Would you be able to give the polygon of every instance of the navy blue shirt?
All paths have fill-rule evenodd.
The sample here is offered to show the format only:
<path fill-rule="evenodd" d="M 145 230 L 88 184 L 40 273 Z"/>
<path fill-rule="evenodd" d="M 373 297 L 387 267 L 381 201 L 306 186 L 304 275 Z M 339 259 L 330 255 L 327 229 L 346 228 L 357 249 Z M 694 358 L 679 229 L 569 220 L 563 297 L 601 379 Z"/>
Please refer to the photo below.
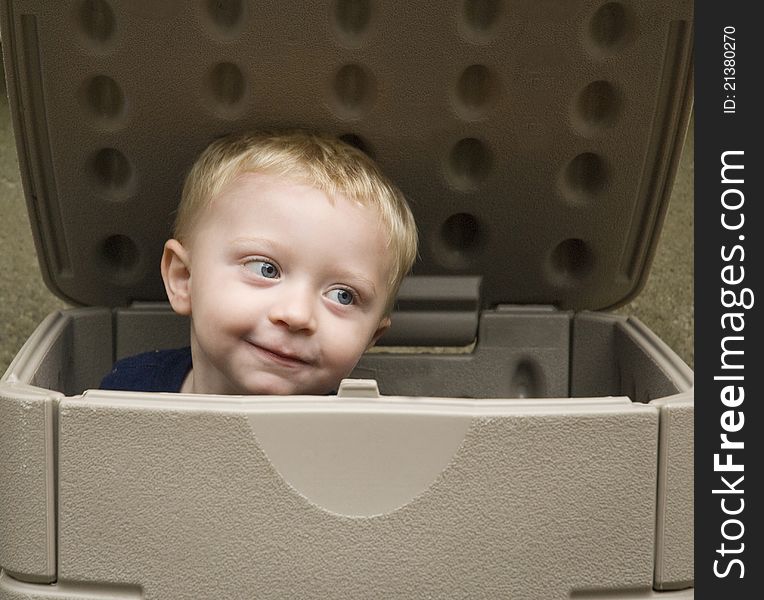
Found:
<path fill-rule="evenodd" d="M 192 367 L 192 360 L 190 347 L 183 348 L 148 352 L 121 359 L 115 363 L 111 372 L 104 377 L 100 385 L 100 389 L 147 392 L 179 392 L 183 382 Z"/>

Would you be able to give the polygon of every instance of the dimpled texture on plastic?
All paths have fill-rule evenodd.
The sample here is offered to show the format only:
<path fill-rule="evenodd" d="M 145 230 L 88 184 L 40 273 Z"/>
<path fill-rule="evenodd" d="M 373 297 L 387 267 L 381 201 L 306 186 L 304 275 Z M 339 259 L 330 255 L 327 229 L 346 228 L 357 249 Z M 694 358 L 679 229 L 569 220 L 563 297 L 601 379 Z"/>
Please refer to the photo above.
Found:
<path fill-rule="evenodd" d="M 659 589 L 672 589 L 691 586 L 694 580 L 694 562 L 686 557 L 694 557 L 694 406 L 693 395 L 691 393 L 655 401 L 654 405 L 660 408 L 659 489 L 658 507 L 656 569 L 655 587 Z"/>
<path fill-rule="evenodd" d="M 2 40 L 21 171 L 44 277 L 54 292 L 75 303 L 112 306 L 165 298 L 157 264 L 178 202 L 183 177 L 200 151 L 214 138 L 236 131 L 278 127 L 304 127 L 328 131 L 369 152 L 409 198 L 422 236 L 418 275 L 482 275 L 482 307 L 511 303 L 554 304 L 562 308 L 597 310 L 624 303 L 641 288 L 656 244 L 691 106 L 692 2 L 643 1 L 466 0 L 453 2 L 346 0 L 328 2 L 195 2 L 2 0 Z"/>
<path fill-rule="evenodd" d="M 295 491 L 271 463 L 249 424 L 257 415 L 256 404 L 173 400 L 167 397 L 116 400 L 107 394 L 90 393 L 83 399 L 65 399 L 60 406 L 59 579 L 139 585 L 147 599 L 197 598 L 240 597 L 360 598 L 499 597 L 566 599 L 571 590 L 648 589 L 652 586 L 658 418 L 656 408 L 626 402 L 553 407 L 494 407 L 495 415 L 474 416 L 462 443 L 429 487 L 396 510 L 371 517 L 355 517 L 329 512 Z M 426 403 L 418 411 L 433 420 L 450 418 L 447 410 L 427 409 Z"/>
<path fill-rule="evenodd" d="M 55 577 L 55 535 L 53 411 L 51 404 L 56 393 L 25 387 L 13 387 L 0 380 L 0 422 L 2 429 L 0 442 L 0 566 L 17 577 L 33 581 L 52 581 Z"/>

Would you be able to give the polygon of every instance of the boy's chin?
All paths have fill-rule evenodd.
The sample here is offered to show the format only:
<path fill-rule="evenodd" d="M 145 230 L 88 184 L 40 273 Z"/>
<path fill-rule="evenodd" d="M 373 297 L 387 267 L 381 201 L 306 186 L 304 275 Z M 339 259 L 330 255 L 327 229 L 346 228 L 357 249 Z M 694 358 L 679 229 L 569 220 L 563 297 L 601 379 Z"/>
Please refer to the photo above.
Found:
<path fill-rule="evenodd" d="M 281 380 L 275 381 L 266 381 L 254 382 L 240 386 L 241 391 L 239 393 L 245 395 L 270 396 L 281 396 L 326 395 L 333 392 L 334 388 L 323 391 L 317 386 L 301 386 L 294 382 Z"/>

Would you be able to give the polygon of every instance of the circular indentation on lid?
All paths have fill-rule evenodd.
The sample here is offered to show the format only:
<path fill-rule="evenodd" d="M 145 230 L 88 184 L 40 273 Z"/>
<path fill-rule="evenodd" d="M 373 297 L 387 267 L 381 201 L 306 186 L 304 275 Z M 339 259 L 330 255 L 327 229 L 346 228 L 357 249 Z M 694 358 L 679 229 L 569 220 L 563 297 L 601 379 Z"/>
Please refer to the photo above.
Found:
<path fill-rule="evenodd" d="M 199 6 L 200 21 L 210 36 L 221 41 L 227 41 L 231 40 L 241 33 L 245 25 L 248 5 L 241 0 L 207 0 Z"/>
<path fill-rule="evenodd" d="M 448 161 L 448 170 L 449 176 L 455 186 L 463 190 L 469 190 L 475 188 L 487 177 L 491 170 L 492 162 L 491 153 L 484 143 L 474 138 L 465 138 L 456 143 L 452 149 Z"/>
<path fill-rule="evenodd" d="M 553 278 L 560 283 L 567 284 L 573 281 L 580 280 L 589 274 L 593 267 L 593 255 L 588 245 L 582 239 L 571 238 L 560 243 L 552 252 L 550 256 L 550 265 Z"/>
<path fill-rule="evenodd" d="M 125 191 L 128 187 L 132 180 L 132 168 L 129 161 L 119 150 L 112 148 L 106 148 L 99 151 L 95 156 L 92 163 L 93 170 L 98 181 L 102 187 L 111 192 L 118 192 Z"/>
<path fill-rule="evenodd" d="M 477 218 L 469 213 L 456 213 L 447 218 L 443 223 L 438 235 L 435 239 L 434 248 L 436 258 L 445 266 L 458 269 L 470 266 L 479 254 L 485 243 L 486 233 Z"/>
<path fill-rule="evenodd" d="M 356 40 L 367 30 L 371 16 L 371 3 L 367 0 L 337 0 L 335 8 L 335 18 L 338 30 L 342 36 L 348 40 Z"/>
<path fill-rule="evenodd" d="M 347 118 L 357 118 L 373 101 L 375 90 L 374 78 L 362 67 L 356 64 L 350 64 L 342 67 L 335 76 L 333 88 L 340 116 Z"/>
<path fill-rule="evenodd" d="M 481 233 L 479 223 L 475 216 L 468 213 L 458 213 L 449 217 L 444 223 L 441 229 L 442 238 L 446 246 L 452 249 L 464 252 L 469 252 L 474 250 L 479 244 L 481 240 Z"/>
<path fill-rule="evenodd" d="M 600 7 L 593 16 L 589 24 L 589 37 L 596 47 L 602 50 L 613 50 L 618 48 L 628 41 L 634 30 L 634 21 L 629 11 L 621 4 L 617 2 L 610 2 Z"/>
<path fill-rule="evenodd" d="M 115 21 L 114 14 L 110 5 L 104 0 L 86 0 L 80 4 L 79 15 L 80 22 L 83 30 L 88 39 L 99 44 L 107 42 L 113 35 L 115 28 Z"/>
<path fill-rule="evenodd" d="M 614 123 L 621 109 L 621 100 L 615 87 L 607 81 L 596 81 L 589 84 L 579 95 L 576 101 L 574 112 L 574 122 L 577 128 L 586 133 L 590 133 L 598 129 L 610 126 Z"/>
<path fill-rule="evenodd" d="M 89 114 L 99 120 L 106 123 L 113 122 L 123 116 L 125 108 L 125 98 L 120 86 L 110 77 L 103 75 L 98 75 L 85 82 L 80 94 L 81 101 Z"/>
<path fill-rule="evenodd" d="M 237 28 L 242 22 L 244 13 L 242 0 L 207 0 L 206 4 L 207 10 L 213 24 L 223 31 L 229 31 Z"/>
<path fill-rule="evenodd" d="M 498 20 L 500 9 L 500 4 L 499 0 L 465 0 L 463 7 L 463 16 L 465 25 L 473 32 L 479 34 L 483 34 L 491 29 Z"/>
<path fill-rule="evenodd" d="M 340 140 L 356 148 L 364 153 L 368 156 L 373 158 L 374 154 L 369 145 L 365 140 L 356 134 L 351 133 L 347 133 L 340 136 Z"/>
<path fill-rule="evenodd" d="M 607 176 L 604 162 L 601 157 L 593 153 L 582 153 L 574 158 L 565 168 L 562 186 L 564 195 L 570 202 L 585 202 L 598 193 L 604 188 Z"/>
<path fill-rule="evenodd" d="M 537 362 L 528 358 L 519 361 L 515 368 L 510 381 L 509 393 L 511 398 L 539 398 L 544 397 L 542 372 Z"/>
<path fill-rule="evenodd" d="M 208 77 L 208 83 L 212 98 L 219 107 L 225 110 L 230 110 L 236 108 L 241 102 L 244 96 L 246 86 L 244 76 L 238 65 L 228 62 L 216 64 L 211 70 Z"/>
<path fill-rule="evenodd" d="M 99 248 L 99 256 L 101 264 L 109 274 L 109 278 L 118 283 L 126 283 L 134 279 L 138 273 L 138 269 L 140 261 L 140 252 L 137 244 L 129 236 L 119 234 L 108 237 L 102 241 Z"/>
<path fill-rule="evenodd" d="M 477 64 L 468 67 L 463 71 L 458 80 L 456 89 L 459 109 L 462 114 L 468 118 L 476 118 L 482 116 L 492 105 L 498 93 L 498 83 L 496 78 L 486 66 Z"/>

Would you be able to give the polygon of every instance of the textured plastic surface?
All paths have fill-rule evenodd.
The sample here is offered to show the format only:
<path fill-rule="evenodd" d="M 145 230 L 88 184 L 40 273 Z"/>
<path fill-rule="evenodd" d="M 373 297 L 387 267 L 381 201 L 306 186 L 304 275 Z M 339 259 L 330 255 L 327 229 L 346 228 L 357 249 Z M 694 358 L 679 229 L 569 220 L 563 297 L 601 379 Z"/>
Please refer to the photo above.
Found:
<path fill-rule="evenodd" d="M 565 397 L 569 394 L 570 335 L 571 312 L 515 308 L 484 310 L 480 316 L 477 344 L 471 352 L 448 354 L 437 353 L 401 354 L 374 353 L 366 354 L 352 373 L 353 377 L 378 379 L 383 393 L 393 395 L 449 396 L 483 398 L 492 397 L 520 398 L 529 397 Z"/>
<path fill-rule="evenodd" d="M 142 590 L 135 586 L 116 586 L 105 584 L 60 583 L 53 585 L 38 585 L 18 582 L 0 572 L 0 600 L 143 600 Z M 694 589 L 665 592 L 641 589 L 618 591 L 610 593 L 599 590 L 589 593 L 585 592 L 581 593 L 575 592 L 569 597 L 573 600 L 692 600 L 694 596 Z M 414 590 L 408 590 L 405 598 L 420 598 Z"/>
<path fill-rule="evenodd" d="M 69 311 L 69 316 L 54 312 L 44 320 L 26 342 L 0 379 L 0 568 L 10 572 L 17 578 L 28 581 L 47 582 L 55 579 L 56 567 L 55 497 L 56 403 L 62 391 L 71 380 L 71 376 L 64 373 L 72 364 L 64 357 L 83 350 L 74 340 L 82 335 L 71 335 L 80 311 Z M 97 336 L 110 341 L 111 335 L 98 317 L 105 311 L 91 309 L 86 311 L 89 317 L 81 330 L 98 331 Z M 84 356 L 82 362 L 84 367 L 93 366 Z"/>
<path fill-rule="evenodd" d="M 463 346 L 472 343 L 476 339 L 481 306 L 480 301 L 481 277 L 440 276 L 442 277 L 410 276 L 405 279 L 399 291 L 392 326 L 381 339 L 379 345 L 442 346 Z"/>
<path fill-rule="evenodd" d="M 113 361 L 111 319 L 111 311 L 107 309 L 84 309 L 52 313 L 38 327 L 22 348 L 0 380 L 0 541 L 0 567 L 24 581 L 54 581 L 56 571 L 55 491 L 56 471 L 57 401 L 63 394 L 81 390 L 85 381 L 90 386 L 94 374 L 109 369 Z"/>
<path fill-rule="evenodd" d="M 44 585 L 21 582 L 11 577 L 6 573 L 0 572 L 0 600 L 144 600 L 140 587 L 130 586 L 73 582 L 58 582 L 52 585 Z"/>
<path fill-rule="evenodd" d="M 694 555 L 694 454 L 693 450 L 694 432 L 694 400 L 692 392 L 672 398 L 653 402 L 660 410 L 659 477 L 658 517 L 657 526 L 655 588 L 660 589 L 673 589 L 691 586 L 694 580 L 694 561 L 686 559 Z"/>
<path fill-rule="evenodd" d="M 76 303 L 105 306 L 164 299 L 157 265 L 179 196 L 182 177 L 196 156 L 214 137 L 237 130 L 279 126 L 323 128 L 367 149 L 410 198 L 422 239 L 417 275 L 482 275 L 482 307 L 511 303 L 556 304 L 561 307 L 599 309 L 625 302 L 643 283 L 660 228 L 691 105 L 692 2 L 656 0 L 634 2 L 466 0 L 462 2 L 341 0 L 315 3 L 270 1 L 187 2 L 2 0 L 2 39 L 21 171 L 45 280 L 56 293 Z"/>
<path fill-rule="evenodd" d="M 571 353 L 571 395 L 585 396 L 603 389 L 619 389 L 636 401 L 648 402 L 660 409 L 660 427 L 658 481 L 658 496 L 655 585 L 656 589 L 676 589 L 691 586 L 694 579 L 694 395 L 692 371 L 680 361 L 672 360 L 673 352 L 659 339 L 636 319 L 616 318 L 611 315 L 592 313 L 579 313 L 574 317 Z"/>
<path fill-rule="evenodd" d="M 53 403 L 57 393 L 24 386 L 12 386 L 0 381 L 0 486 L 0 566 L 20 579 L 31 581 L 52 581 L 55 577 L 56 567 L 54 433 L 54 414 Z"/>
<path fill-rule="evenodd" d="M 574 593 L 570 595 L 571 600 L 694 600 L 694 589 L 685 589 L 671 592 L 648 590 L 628 590 L 609 592 L 596 591 L 589 593 Z"/>
<path fill-rule="evenodd" d="M 522 596 L 534 581 L 534 598 L 563 599 L 574 589 L 651 588 L 653 571 L 658 409 L 617 399 L 584 403 L 534 402 L 469 403 L 423 399 L 318 403 L 298 398 L 224 399 L 144 395 L 140 397 L 90 392 L 83 399 L 66 399 L 60 403 L 59 508 L 59 575 L 63 580 L 140 583 L 147 598 L 216 597 L 224 588 L 228 597 L 245 597 L 262 591 L 271 597 L 356 598 L 382 594 L 389 597 Z M 415 448 L 425 449 L 437 430 L 458 443 L 429 450 L 433 465 L 424 476 Z M 374 490 L 382 488 L 407 492 L 381 509 Z M 323 493 L 344 499 L 345 507 L 325 506 Z M 355 479 L 359 460 L 377 464 Z M 299 443 L 307 423 L 316 424 L 311 436 Z M 417 434 L 424 425 L 430 435 Z"/>

